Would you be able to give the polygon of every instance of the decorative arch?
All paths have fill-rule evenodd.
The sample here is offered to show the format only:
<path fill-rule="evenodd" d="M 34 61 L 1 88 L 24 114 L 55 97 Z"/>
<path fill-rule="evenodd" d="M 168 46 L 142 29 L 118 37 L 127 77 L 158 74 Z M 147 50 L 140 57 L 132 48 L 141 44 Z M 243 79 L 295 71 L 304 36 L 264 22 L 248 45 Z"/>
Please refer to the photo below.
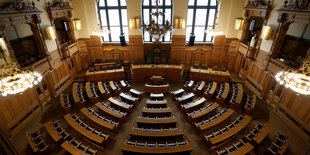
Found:
<path fill-rule="evenodd" d="M 42 32 L 40 26 L 41 20 L 40 15 L 42 12 L 38 10 L 35 6 L 35 3 L 27 4 L 22 1 L 12 1 L 2 8 L 0 8 L 0 36 L 4 38 L 7 44 L 7 45 L 11 45 L 10 44 L 6 35 L 6 28 L 13 25 L 18 24 L 26 24 L 30 25 L 33 35 L 35 39 L 35 42 L 38 47 L 38 53 L 40 57 L 45 57 L 48 55 L 48 51 L 44 40 L 42 36 Z M 16 60 L 14 53 L 15 52 L 11 52 L 12 56 Z M 12 51 L 13 51 L 11 47 L 9 46 L 7 47 Z"/>
<path fill-rule="evenodd" d="M 290 25 L 293 23 L 301 23 L 310 25 L 310 3 L 304 2 L 305 1 L 300 2 L 296 1 L 291 3 L 292 4 L 288 4 L 288 1 L 285 1 L 283 6 L 278 10 L 277 11 L 279 14 L 278 19 L 278 23 L 279 23 L 273 43 L 271 49 L 272 57 L 277 57 L 280 55 L 280 51 L 284 42 L 285 38 L 286 35 Z"/>

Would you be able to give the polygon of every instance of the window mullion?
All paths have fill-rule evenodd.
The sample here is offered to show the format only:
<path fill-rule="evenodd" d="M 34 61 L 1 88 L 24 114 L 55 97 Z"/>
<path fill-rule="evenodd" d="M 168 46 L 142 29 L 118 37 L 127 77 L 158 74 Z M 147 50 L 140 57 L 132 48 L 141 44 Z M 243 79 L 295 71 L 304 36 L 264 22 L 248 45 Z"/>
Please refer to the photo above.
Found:
<path fill-rule="evenodd" d="M 206 30 L 208 26 L 208 23 L 210 10 L 208 7 L 206 17 L 205 30 Z M 204 32 L 203 42 L 207 41 L 206 40 L 207 33 Z M 208 2 L 208 6 L 210 6 L 211 1 L 209 0 Z"/>
<path fill-rule="evenodd" d="M 120 26 L 120 30 L 121 34 L 123 34 L 123 30 L 122 19 L 122 15 L 120 5 L 121 7 L 120 0 L 118 0 L 118 3 L 119 7 L 118 5 L 119 16 Z"/>

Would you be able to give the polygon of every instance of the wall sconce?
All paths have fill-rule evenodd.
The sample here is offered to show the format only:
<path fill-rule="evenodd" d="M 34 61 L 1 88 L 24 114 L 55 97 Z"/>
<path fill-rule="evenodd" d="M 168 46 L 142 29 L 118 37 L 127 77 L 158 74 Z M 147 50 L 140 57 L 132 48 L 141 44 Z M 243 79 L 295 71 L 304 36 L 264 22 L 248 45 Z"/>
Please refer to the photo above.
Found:
<path fill-rule="evenodd" d="M 140 19 L 138 18 L 134 19 L 133 17 L 133 19 L 129 19 L 129 28 L 132 29 L 139 29 L 140 27 Z"/>
<path fill-rule="evenodd" d="M 46 30 L 47 36 L 49 40 L 55 40 L 56 39 L 56 35 L 55 30 L 53 26 L 50 26 L 46 28 Z"/>
<path fill-rule="evenodd" d="M 243 26 L 244 20 L 243 18 L 237 18 L 235 21 L 234 29 L 237 30 L 242 30 Z"/>
<path fill-rule="evenodd" d="M 176 29 L 185 29 L 186 25 L 185 24 L 185 19 L 183 18 L 175 18 L 175 25 L 174 25 Z"/>
<path fill-rule="evenodd" d="M 270 37 L 272 33 L 272 27 L 270 26 L 266 26 L 264 25 L 262 29 L 261 38 L 261 39 L 265 40 L 269 40 Z"/>
<path fill-rule="evenodd" d="M 73 22 L 73 26 L 74 30 L 78 31 L 82 29 L 81 20 L 79 19 L 75 19 L 71 22 Z"/>

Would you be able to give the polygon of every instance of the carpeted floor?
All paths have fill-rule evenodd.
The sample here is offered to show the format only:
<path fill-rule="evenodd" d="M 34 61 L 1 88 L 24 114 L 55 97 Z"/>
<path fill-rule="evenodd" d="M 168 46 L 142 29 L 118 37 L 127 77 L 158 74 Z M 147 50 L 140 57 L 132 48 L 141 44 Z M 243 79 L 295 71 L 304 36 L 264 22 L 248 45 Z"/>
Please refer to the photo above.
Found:
<path fill-rule="evenodd" d="M 117 155 L 122 155 L 120 148 L 124 142 L 133 126 L 136 126 L 136 118 L 142 115 L 141 109 L 146 105 L 145 101 L 149 98 L 148 94 L 144 94 L 144 97 L 138 106 L 136 106 L 125 122 L 120 124 L 120 126 L 116 134 L 111 136 L 111 141 L 103 148 L 97 147 L 86 139 L 76 133 L 74 129 L 70 128 L 63 118 L 65 114 L 60 105 L 58 97 L 52 99 L 32 121 L 20 132 L 16 136 L 12 138 L 12 142 L 20 154 L 31 154 L 31 150 L 27 145 L 27 141 L 24 134 L 29 130 L 33 131 L 37 129 L 40 129 L 43 135 L 50 145 L 50 148 L 53 150 L 51 154 L 67 154 L 60 146 L 60 144 L 55 144 L 46 131 L 44 125 L 46 122 L 51 121 L 60 120 L 61 123 L 69 133 L 78 139 L 84 144 L 88 145 L 92 148 L 98 150 L 98 154 Z M 249 125 L 240 133 L 229 141 L 215 150 L 221 149 L 225 146 L 228 146 L 243 136 L 254 125 L 256 121 L 263 121 L 268 122 L 272 125 L 272 129 L 268 136 L 260 145 L 256 146 L 254 150 L 249 153 L 251 154 L 263 154 L 266 152 L 266 148 L 270 143 L 271 140 L 278 130 L 292 135 L 292 140 L 286 153 L 287 154 L 305 155 L 310 149 L 310 145 L 303 140 L 300 136 L 295 133 L 293 129 L 289 127 L 287 123 L 280 118 L 265 102 L 258 99 L 255 109 L 250 116 L 253 118 Z M 191 154 L 195 155 L 198 154 L 200 155 L 215 154 L 214 150 L 210 151 L 202 141 L 202 135 L 198 135 L 194 127 L 185 118 L 185 114 L 181 112 L 180 108 L 175 105 L 168 94 L 166 94 L 165 98 L 168 102 L 168 106 L 172 109 L 172 115 L 176 116 L 177 120 L 177 126 L 183 129 L 185 137 L 192 145 L 193 149 Z M 238 116 L 236 114 L 230 118 L 230 119 L 218 126 L 207 131 L 206 134 L 217 130 Z M 131 87 L 144 92 L 144 83 L 133 83 Z M 183 87 L 183 83 L 170 83 L 170 90 L 175 90 Z M 77 107 L 73 107 L 73 111 L 83 118 L 83 116 Z M 63 92 L 66 94 L 71 94 L 72 85 L 70 86 Z M 90 125 L 101 130 L 97 125 L 88 121 Z M 245 88 L 245 94 L 252 94 L 249 90 Z M 96 109 L 94 105 L 88 102 L 87 107 L 91 106 Z M 241 109 L 236 111 L 241 114 Z"/>

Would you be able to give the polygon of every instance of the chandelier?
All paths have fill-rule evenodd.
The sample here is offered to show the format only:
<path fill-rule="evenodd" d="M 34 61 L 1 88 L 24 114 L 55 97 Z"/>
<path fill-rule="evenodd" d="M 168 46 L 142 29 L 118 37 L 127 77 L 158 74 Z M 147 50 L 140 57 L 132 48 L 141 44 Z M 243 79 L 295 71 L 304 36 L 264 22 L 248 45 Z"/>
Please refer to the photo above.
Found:
<path fill-rule="evenodd" d="M 162 16 L 163 14 L 164 13 L 160 12 L 158 8 L 159 0 L 156 0 L 156 11 L 152 13 L 151 14 L 151 15 L 156 17 L 154 21 L 154 19 L 152 19 L 149 25 L 142 24 L 144 25 L 139 29 L 142 31 L 147 31 L 149 33 L 151 37 L 157 41 L 159 41 L 159 39 L 163 37 L 166 33 L 171 32 L 175 30 L 174 25 L 173 27 L 167 19 L 166 22 L 162 24 L 159 24 L 159 16 Z"/>
<path fill-rule="evenodd" d="M 42 77 L 39 73 L 28 71 L 30 70 L 24 71 L 20 70 L 15 62 L 13 62 L 5 44 L 4 38 L 0 38 L 0 65 L 1 69 L 0 76 L 1 74 L 0 83 L 0 91 L 2 95 L 2 96 L 6 96 L 9 94 L 14 94 L 21 93 L 27 89 L 32 88 L 34 84 L 35 86 L 40 81 L 41 81 Z"/>
<path fill-rule="evenodd" d="M 217 26 L 217 24 L 216 24 L 214 29 L 207 29 L 206 28 L 205 33 L 212 35 L 211 36 L 223 35 L 223 31 L 220 31 Z"/>
<path fill-rule="evenodd" d="M 103 29 L 101 25 L 99 23 L 98 25 L 98 29 L 96 31 L 92 32 L 92 35 L 96 35 L 97 36 L 102 37 L 106 34 L 110 33 L 110 31 L 106 29 Z"/>
<path fill-rule="evenodd" d="M 281 72 L 277 73 L 275 77 L 278 82 L 282 85 L 283 85 L 287 88 L 289 88 L 296 92 L 300 94 L 306 95 L 310 95 L 310 61 L 306 62 L 306 60 L 303 65 L 300 69 L 296 71 L 290 70 L 283 72 Z"/>

